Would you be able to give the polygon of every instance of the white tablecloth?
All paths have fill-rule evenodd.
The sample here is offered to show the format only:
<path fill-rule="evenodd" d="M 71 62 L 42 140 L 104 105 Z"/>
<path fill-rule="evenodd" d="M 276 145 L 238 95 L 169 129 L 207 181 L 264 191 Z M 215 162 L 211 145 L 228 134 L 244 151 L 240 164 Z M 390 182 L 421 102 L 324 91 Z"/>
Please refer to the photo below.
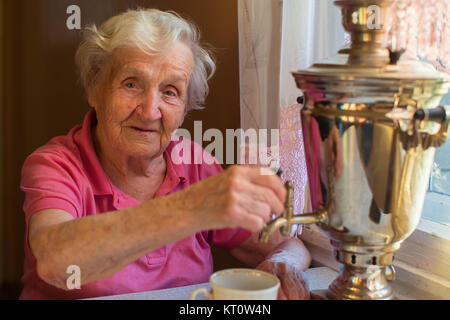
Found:
<path fill-rule="evenodd" d="M 88 300 L 189 300 L 191 292 L 196 288 L 201 287 L 210 287 L 208 283 L 200 284 L 182 287 L 136 293 L 127 294 L 103 297 Z M 316 290 L 323 290 L 327 289 L 329 285 L 337 276 L 337 272 L 326 267 L 319 267 L 317 268 L 311 268 L 305 271 L 311 291 Z M 201 293 L 197 296 L 197 300 L 206 299 Z"/>

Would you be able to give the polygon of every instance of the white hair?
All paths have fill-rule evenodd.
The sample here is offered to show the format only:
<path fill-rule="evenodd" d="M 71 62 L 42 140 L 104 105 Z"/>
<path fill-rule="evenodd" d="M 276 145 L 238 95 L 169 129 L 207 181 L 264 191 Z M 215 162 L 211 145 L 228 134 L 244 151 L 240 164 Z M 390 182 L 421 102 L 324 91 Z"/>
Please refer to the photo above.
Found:
<path fill-rule="evenodd" d="M 154 9 L 139 9 L 128 11 L 109 19 L 98 28 L 94 25 L 87 26 L 84 30 L 83 37 L 75 57 L 82 84 L 88 94 L 95 86 L 100 72 L 105 65 L 111 53 L 117 48 L 130 47 L 137 48 L 150 55 L 157 55 L 162 53 L 176 42 L 181 41 L 191 48 L 194 59 L 194 67 L 189 84 L 187 95 L 186 112 L 202 108 L 209 90 L 208 81 L 215 72 L 216 66 L 210 52 L 201 46 L 199 30 L 194 24 L 182 18 L 176 13 L 171 11 L 165 12 Z"/>

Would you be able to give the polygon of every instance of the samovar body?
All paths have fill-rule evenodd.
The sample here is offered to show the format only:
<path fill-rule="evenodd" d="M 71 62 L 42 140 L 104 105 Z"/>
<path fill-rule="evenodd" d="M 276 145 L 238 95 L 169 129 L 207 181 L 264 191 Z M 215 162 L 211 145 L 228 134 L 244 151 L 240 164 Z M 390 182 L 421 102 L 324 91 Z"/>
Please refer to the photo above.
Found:
<path fill-rule="evenodd" d="M 333 87 L 323 96 L 311 87 L 312 79 L 307 79 L 309 88 L 306 92 L 306 104 L 302 111 L 302 130 L 312 207 L 314 211 L 326 208 L 327 218 L 319 223 L 319 227 L 331 239 L 335 257 L 341 264 L 341 274 L 329 287 L 328 298 L 363 299 L 391 299 L 393 295 L 387 280 L 393 279 L 392 264 L 395 252 L 406 238 L 411 235 L 419 223 L 434 157 L 435 147 L 445 141 L 447 124 L 420 121 L 412 119 L 392 119 L 389 113 L 402 101 L 417 101 L 420 90 L 416 83 L 413 90 L 395 94 L 390 98 L 380 91 L 360 97 L 362 91 L 348 92 L 343 95 L 333 95 Z M 430 98 L 420 108 L 433 109 L 439 106 Z M 434 83 L 434 91 L 446 90 L 446 84 Z M 404 104 L 405 109 L 397 108 L 399 113 L 415 112 Z M 299 87 L 303 87 L 304 76 L 296 74 Z"/>

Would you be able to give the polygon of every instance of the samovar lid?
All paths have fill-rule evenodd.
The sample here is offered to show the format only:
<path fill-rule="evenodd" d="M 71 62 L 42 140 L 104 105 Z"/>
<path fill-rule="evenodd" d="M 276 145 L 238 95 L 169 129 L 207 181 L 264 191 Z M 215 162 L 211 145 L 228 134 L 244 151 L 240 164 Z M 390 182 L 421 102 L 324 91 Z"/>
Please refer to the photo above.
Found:
<path fill-rule="evenodd" d="M 324 78 L 337 77 L 342 80 L 363 79 L 367 79 L 405 80 L 411 80 L 418 81 L 423 80 L 450 81 L 450 76 L 445 73 L 437 71 L 431 64 L 415 59 L 405 57 L 401 59 L 396 63 L 388 64 L 384 66 L 373 66 L 348 64 L 348 54 L 341 53 L 332 58 L 313 65 L 310 68 L 294 72 L 294 75 L 303 76 L 323 77 Z"/>

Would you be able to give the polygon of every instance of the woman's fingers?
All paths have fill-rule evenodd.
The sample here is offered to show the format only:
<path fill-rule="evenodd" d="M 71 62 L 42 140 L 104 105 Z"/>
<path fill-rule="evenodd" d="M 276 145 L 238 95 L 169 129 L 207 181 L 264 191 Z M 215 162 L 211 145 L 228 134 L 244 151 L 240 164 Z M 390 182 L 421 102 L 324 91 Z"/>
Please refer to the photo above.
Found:
<path fill-rule="evenodd" d="M 267 188 L 271 189 L 283 204 L 286 198 L 286 189 L 283 184 L 280 178 L 273 171 L 268 168 L 257 168 L 259 169 L 251 168 L 247 168 L 250 169 L 250 178 L 251 182 L 257 185 Z"/>
<path fill-rule="evenodd" d="M 239 219 L 238 225 L 243 228 L 248 230 L 253 233 L 258 232 L 263 228 L 264 224 L 264 220 L 261 216 L 255 215 L 246 214 L 240 216 Z"/>
<path fill-rule="evenodd" d="M 185 207 L 190 207 L 197 217 L 202 217 L 200 222 L 204 227 L 213 228 L 242 227 L 254 231 L 259 231 L 263 227 L 264 223 L 268 222 L 273 214 L 281 214 L 284 209 L 284 203 L 285 191 L 281 181 L 277 175 L 264 175 L 260 168 L 251 168 L 243 166 L 232 166 L 220 174 L 205 180 L 191 187 L 188 193 Z"/>
<path fill-rule="evenodd" d="M 297 268 L 292 266 L 288 261 L 283 262 L 279 262 L 271 261 L 270 258 L 256 267 L 256 269 L 265 271 L 271 273 L 275 275 L 279 278 L 280 282 L 280 287 L 277 299 L 282 300 L 310 300 L 310 291 L 309 286 L 307 282 L 306 277 L 302 271 Z"/>
<path fill-rule="evenodd" d="M 232 177 L 241 177 L 246 179 L 254 185 L 258 185 L 262 187 L 271 189 L 278 197 L 283 204 L 286 198 L 286 190 L 281 180 L 271 169 L 262 167 L 257 168 L 241 165 L 238 166 L 233 166 L 227 169 Z"/>
<path fill-rule="evenodd" d="M 266 222 L 270 219 L 271 213 L 272 211 L 270 206 L 266 203 L 258 201 L 254 201 L 253 199 L 245 199 L 240 205 L 244 210 L 245 212 L 249 214 L 258 216 L 262 218 L 264 222 Z M 247 198 L 246 196 L 243 197 Z"/>
<path fill-rule="evenodd" d="M 243 181 L 244 187 L 249 191 L 243 194 L 243 196 L 250 211 L 257 210 L 262 210 L 261 214 L 266 220 L 270 219 L 272 214 L 280 215 L 284 210 L 284 205 L 282 201 L 280 201 L 279 197 L 274 193 L 272 189 L 253 184 L 247 181 Z"/>
<path fill-rule="evenodd" d="M 238 205 L 248 214 L 254 214 L 262 217 L 265 222 L 269 221 L 273 214 L 280 215 L 284 209 L 283 195 L 284 197 L 283 191 L 278 190 L 278 194 L 276 193 L 276 189 L 285 189 L 278 176 L 267 176 L 261 175 L 264 178 L 260 178 L 260 171 L 258 168 L 235 167 L 230 169 L 230 187 L 232 191 L 236 195 L 235 200 L 239 201 Z"/>

